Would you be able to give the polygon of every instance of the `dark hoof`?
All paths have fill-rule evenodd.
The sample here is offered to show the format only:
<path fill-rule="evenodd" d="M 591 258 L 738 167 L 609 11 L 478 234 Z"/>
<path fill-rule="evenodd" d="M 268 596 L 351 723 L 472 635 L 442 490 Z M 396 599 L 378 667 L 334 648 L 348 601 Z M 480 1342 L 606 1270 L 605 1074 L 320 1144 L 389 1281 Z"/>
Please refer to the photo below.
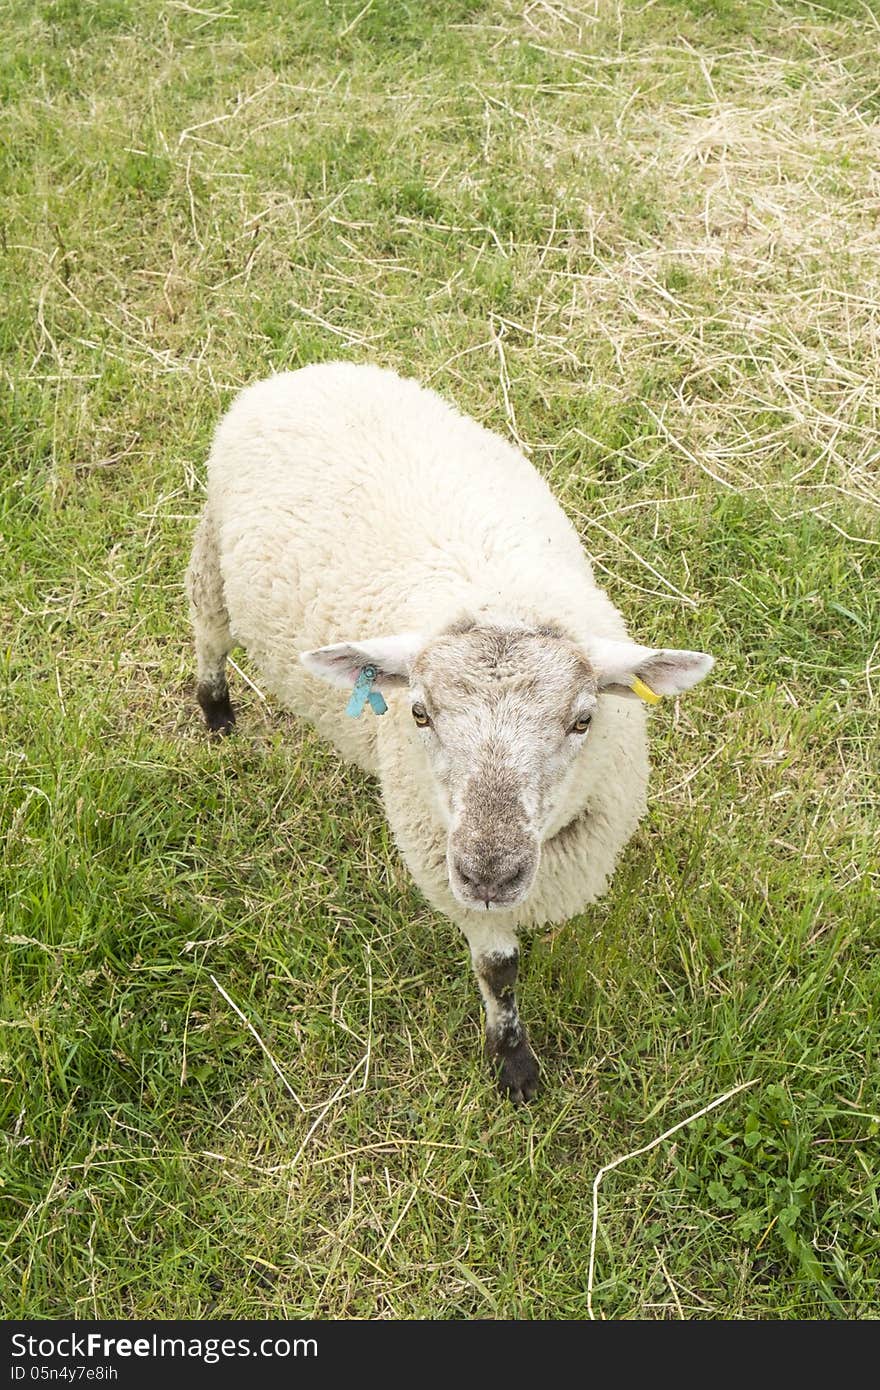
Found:
<path fill-rule="evenodd" d="M 495 1062 L 498 1069 L 498 1082 L 502 1093 L 518 1104 L 530 1101 L 536 1094 L 539 1088 L 539 1069 L 537 1059 L 528 1044 L 524 1039 L 517 1047 L 495 1057 Z"/>
<path fill-rule="evenodd" d="M 235 715 L 229 697 L 228 690 L 223 692 L 219 697 L 215 696 L 209 687 L 201 685 L 197 689 L 197 700 L 203 712 L 208 729 L 214 734 L 224 736 L 232 732 L 235 725 Z"/>

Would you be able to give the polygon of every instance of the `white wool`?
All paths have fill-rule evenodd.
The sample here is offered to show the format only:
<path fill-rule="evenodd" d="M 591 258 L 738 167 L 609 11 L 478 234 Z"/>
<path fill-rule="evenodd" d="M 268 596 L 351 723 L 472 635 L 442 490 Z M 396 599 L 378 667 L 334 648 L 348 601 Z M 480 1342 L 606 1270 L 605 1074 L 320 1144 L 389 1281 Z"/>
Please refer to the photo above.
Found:
<path fill-rule="evenodd" d="M 300 652 L 339 642 L 415 630 L 429 637 L 466 612 L 533 624 L 557 624 L 576 640 L 627 637 L 622 618 L 595 580 L 578 536 L 541 476 L 515 448 L 415 382 L 375 367 L 331 362 L 276 376 L 243 390 L 217 428 L 210 457 L 205 521 L 216 542 L 229 626 L 260 671 L 260 683 L 284 705 L 312 722 L 348 758 L 379 778 L 386 812 L 406 864 L 428 900 L 467 931 L 489 926 L 483 915 L 465 908 L 452 897 L 446 867 L 447 830 L 437 810 L 430 776 L 404 691 L 389 690 L 386 716 L 345 717 L 346 693 L 310 675 L 298 661 Z M 644 708 L 639 701 L 603 695 L 590 735 L 589 748 L 543 848 L 535 885 L 525 903 L 492 917 L 511 928 L 557 922 L 577 913 L 603 892 L 620 851 L 643 814 L 648 770 Z"/>

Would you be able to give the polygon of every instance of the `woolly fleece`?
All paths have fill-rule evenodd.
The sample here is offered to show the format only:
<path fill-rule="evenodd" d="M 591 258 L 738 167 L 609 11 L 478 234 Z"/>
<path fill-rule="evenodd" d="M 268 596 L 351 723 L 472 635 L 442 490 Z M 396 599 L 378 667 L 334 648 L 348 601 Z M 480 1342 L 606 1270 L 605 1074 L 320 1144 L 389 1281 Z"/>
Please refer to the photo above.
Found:
<path fill-rule="evenodd" d="M 466 930 L 484 926 L 486 916 L 462 907 L 451 895 L 446 868 L 447 829 L 441 819 L 405 689 L 388 689 L 386 716 L 345 717 L 346 694 L 306 672 L 298 653 L 337 642 L 416 630 L 428 638 L 464 615 L 537 626 L 555 624 L 584 646 L 591 636 L 626 639 L 624 619 L 596 583 L 580 540 L 544 480 L 518 450 L 413 381 L 373 366 L 327 363 L 276 376 L 243 390 L 218 426 L 209 459 L 207 501 L 188 576 L 202 613 L 215 611 L 260 670 L 262 684 L 286 707 L 309 720 L 349 759 L 379 779 L 385 810 L 408 869 L 430 903 Z M 640 701 L 602 695 L 579 776 L 546 839 L 534 888 L 525 902 L 494 917 L 512 930 L 566 920 L 602 894 L 620 853 L 644 812 L 648 771 L 645 710 Z"/>

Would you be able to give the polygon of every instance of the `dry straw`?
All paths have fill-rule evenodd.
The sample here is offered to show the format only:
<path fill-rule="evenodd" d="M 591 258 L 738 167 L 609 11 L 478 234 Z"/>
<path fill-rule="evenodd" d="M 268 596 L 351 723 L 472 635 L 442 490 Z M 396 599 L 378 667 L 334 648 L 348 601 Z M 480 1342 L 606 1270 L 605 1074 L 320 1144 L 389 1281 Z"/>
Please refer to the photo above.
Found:
<path fill-rule="evenodd" d="M 595 1269 L 595 1258 L 598 1229 L 598 1189 L 604 1177 L 625 1162 L 649 1152 L 676 1133 L 717 1108 L 736 1095 L 758 1083 L 756 1078 L 727 1091 L 694 1114 L 682 1120 L 644 1146 L 621 1156 L 599 1169 L 594 1179 L 592 1190 L 592 1221 L 587 1290 L 587 1306 L 589 1318 L 595 1321 L 595 1314 L 593 1308 L 593 1293 Z"/>

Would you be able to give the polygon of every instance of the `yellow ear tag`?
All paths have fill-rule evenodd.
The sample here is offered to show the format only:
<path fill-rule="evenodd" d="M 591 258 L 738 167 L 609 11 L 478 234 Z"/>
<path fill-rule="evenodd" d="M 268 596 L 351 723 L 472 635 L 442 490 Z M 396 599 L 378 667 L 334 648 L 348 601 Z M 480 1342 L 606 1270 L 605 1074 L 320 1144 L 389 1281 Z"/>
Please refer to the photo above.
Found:
<path fill-rule="evenodd" d="M 637 677 L 634 677 L 630 687 L 635 694 L 645 702 L 652 705 L 659 703 L 663 697 L 654 691 Z"/>

